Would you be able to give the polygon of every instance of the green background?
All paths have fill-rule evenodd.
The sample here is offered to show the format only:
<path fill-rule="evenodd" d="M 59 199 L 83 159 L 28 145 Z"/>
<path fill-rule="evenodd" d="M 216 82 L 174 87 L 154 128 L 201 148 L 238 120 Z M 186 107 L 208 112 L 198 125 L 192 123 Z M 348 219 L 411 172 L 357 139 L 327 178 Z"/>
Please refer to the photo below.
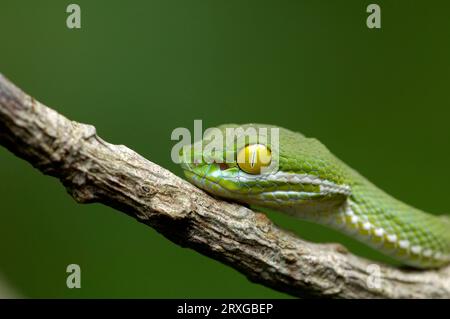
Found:
<path fill-rule="evenodd" d="M 368 1 L 212 1 L 158 0 L 144 1 L 78 0 L 82 13 L 82 30 L 70 30 L 65 26 L 67 1 L 0 0 L 0 72 L 37 99 L 74 120 L 95 125 L 100 135 L 109 142 L 126 145 L 178 175 L 182 170 L 170 160 L 172 130 L 177 127 L 193 128 L 193 119 L 203 119 L 204 128 L 228 122 L 260 122 L 280 125 L 318 138 L 339 157 L 391 194 L 413 205 L 434 213 L 450 211 L 448 202 L 450 173 L 449 129 L 450 101 L 450 26 L 448 1 L 376 1 L 382 8 L 382 30 L 371 30 L 366 27 Z M 194 251 L 176 246 L 152 229 L 110 208 L 98 204 L 78 205 L 70 198 L 57 180 L 43 175 L 0 147 L 0 291 L 9 289 L 9 295 L 32 297 L 281 297 L 288 296 L 250 282 L 241 274 Z M 269 215 L 277 223 L 313 241 L 346 240 L 338 234 L 276 214 Z M 82 271 L 82 289 L 66 288 L 66 266 L 71 263 L 80 264 Z M 382 258 L 358 243 L 345 241 L 352 251 L 377 259 Z"/>

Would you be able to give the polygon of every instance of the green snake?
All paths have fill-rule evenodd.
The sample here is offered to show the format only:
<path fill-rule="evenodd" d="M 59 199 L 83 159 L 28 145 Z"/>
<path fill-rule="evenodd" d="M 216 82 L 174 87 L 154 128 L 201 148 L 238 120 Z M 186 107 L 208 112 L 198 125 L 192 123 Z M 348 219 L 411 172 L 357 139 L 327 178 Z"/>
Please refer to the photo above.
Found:
<path fill-rule="evenodd" d="M 237 142 L 238 136 L 230 143 L 223 143 L 222 150 L 218 147 L 213 151 L 205 152 L 205 144 L 213 137 L 205 135 L 200 148 L 194 148 L 195 143 L 189 146 L 190 157 L 182 156 L 181 163 L 186 178 L 195 185 L 215 195 L 249 205 L 276 210 L 304 219 L 325 225 L 338 230 L 409 266 L 417 268 L 434 268 L 443 266 L 450 262 L 450 221 L 447 216 L 439 216 L 430 214 L 401 202 L 377 187 L 364 177 L 337 158 L 318 140 L 280 127 L 278 129 L 277 170 L 269 173 L 258 171 L 258 149 L 251 146 L 266 147 L 269 153 L 272 148 L 269 131 L 264 139 L 257 135 L 250 139 L 246 136 L 246 144 L 239 146 Z M 250 128 L 260 131 L 265 127 L 266 131 L 278 127 L 261 124 L 226 124 L 215 128 L 215 134 L 222 133 L 226 137 L 226 129 L 241 127 L 246 132 Z M 238 162 L 239 154 L 253 155 L 252 159 Z M 194 162 L 192 156 L 199 152 L 203 153 Z"/>

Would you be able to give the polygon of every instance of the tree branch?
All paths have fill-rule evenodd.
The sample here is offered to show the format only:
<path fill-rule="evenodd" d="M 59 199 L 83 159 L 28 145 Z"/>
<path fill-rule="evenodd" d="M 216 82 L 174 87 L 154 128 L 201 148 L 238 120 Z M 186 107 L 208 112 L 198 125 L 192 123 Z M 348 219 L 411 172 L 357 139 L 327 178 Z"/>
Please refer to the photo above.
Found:
<path fill-rule="evenodd" d="M 216 199 L 161 167 L 149 161 L 125 146 L 108 144 L 98 136 L 94 127 L 69 120 L 21 91 L 0 74 L 0 144 L 44 173 L 58 178 L 77 202 L 82 203 L 100 202 L 123 212 L 152 227 L 169 239 L 184 247 L 188 247 L 231 266 L 247 276 L 250 280 L 299 297 L 374 298 L 450 298 L 450 267 L 433 271 L 402 270 L 380 264 L 380 288 L 372 288 L 371 262 L 348 253 L 342 246 L 333 244 L 325 245 L 306 242 L 275 226 L 266 216 L 239 205 Z"/>

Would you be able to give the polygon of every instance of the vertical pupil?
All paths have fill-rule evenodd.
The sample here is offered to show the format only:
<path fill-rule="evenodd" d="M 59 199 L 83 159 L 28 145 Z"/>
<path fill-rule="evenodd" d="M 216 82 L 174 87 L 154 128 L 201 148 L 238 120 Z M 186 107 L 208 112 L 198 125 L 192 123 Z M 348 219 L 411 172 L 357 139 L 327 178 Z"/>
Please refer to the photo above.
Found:
<path fill-rule="evenodd" d="M 237 160 L 237 164 L 241 170 L 249 174 L 260 174 L 261 168 L 267 166 L 271 161 L 271 154 L 269 149 L 265 145 L 257 144 L 249 145 L 244 147 L 238 152 L 236 162 Z"/>
<path fill-rule="evenodd" d="M 250 164 L 251 168 L 255 168 L 254 167 L 257 161 L 257 149 L 256 147 L 252 147 L 251 152 Z"/>

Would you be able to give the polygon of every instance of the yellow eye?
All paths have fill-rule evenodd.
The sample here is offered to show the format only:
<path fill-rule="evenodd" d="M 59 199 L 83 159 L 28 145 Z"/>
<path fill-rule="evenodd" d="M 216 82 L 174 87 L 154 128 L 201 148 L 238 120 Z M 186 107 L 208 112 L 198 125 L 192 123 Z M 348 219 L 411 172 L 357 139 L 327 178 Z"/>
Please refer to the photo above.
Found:
<path fill-rule="evenodd" d="M 265 145 L 259 144 L 253 144 L 246 146 L 239 151 L 237 157 L 237 163 L 240 169 L 249 174 L 260 174 L 262 168 L 269 166 L 271 161 L 271 151 Z"/>

